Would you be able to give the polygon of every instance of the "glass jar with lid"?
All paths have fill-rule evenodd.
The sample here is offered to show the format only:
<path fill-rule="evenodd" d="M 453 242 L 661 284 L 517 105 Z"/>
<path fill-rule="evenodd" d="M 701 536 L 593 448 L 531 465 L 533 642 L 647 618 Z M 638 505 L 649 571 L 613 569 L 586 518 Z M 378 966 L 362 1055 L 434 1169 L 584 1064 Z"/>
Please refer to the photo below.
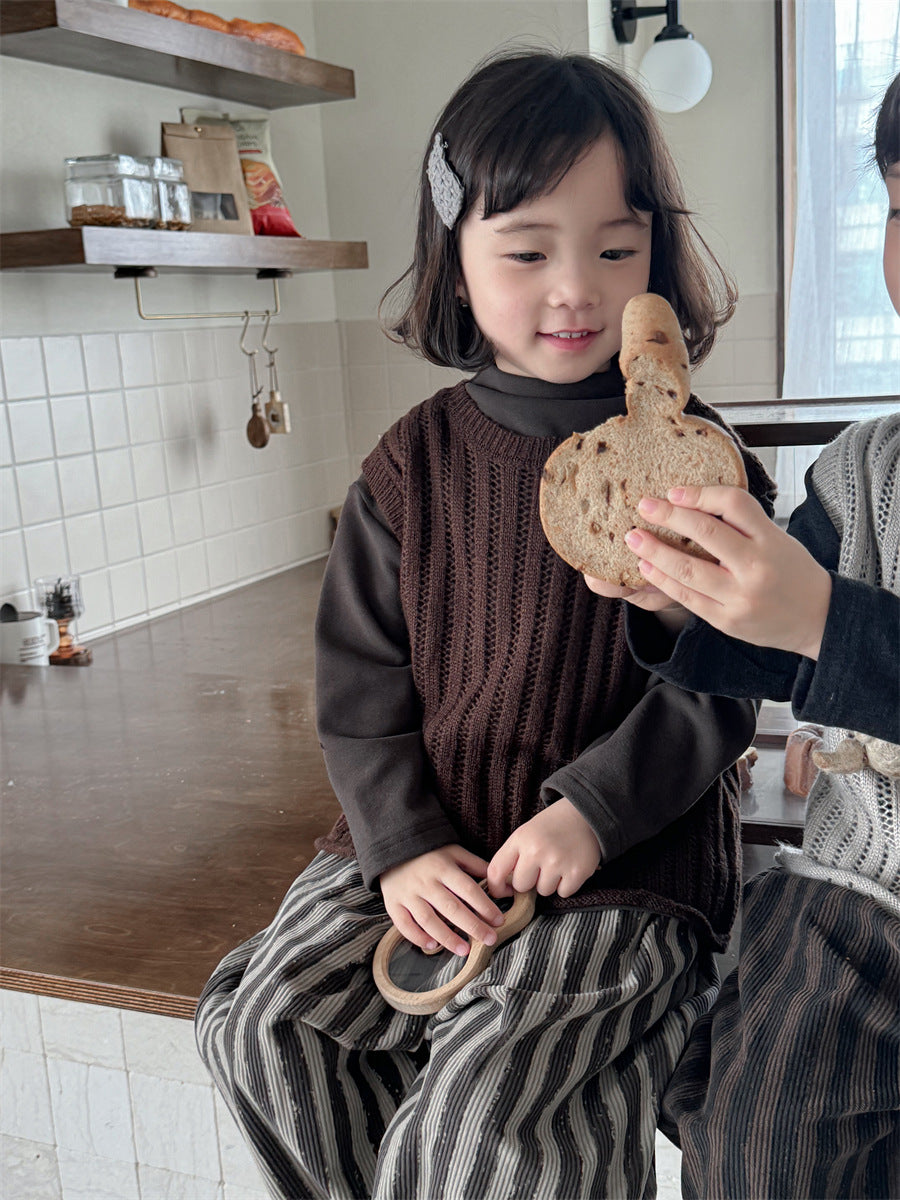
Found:
<path fill-rule="evenodd" d="M 152 227 L 158 223 L 158 205 L 155 186 L 147 161 L 128 155 L 111 154 L 66 159 L 67 177 L 65 183 L 67 218 L 70 225 L 76 227 L 88 225 Z"/>
<path fill-rule="evenodd" d="M 139 160 L 148 165 L 156 190 L 159 220 L 158 226 L 164 229 L 179 230 L 189 228 L 192 222 L 191 195 L 188 184 L 184 181 L 183 166 L 180 160 L 164 157 L 152 157 Z"/>

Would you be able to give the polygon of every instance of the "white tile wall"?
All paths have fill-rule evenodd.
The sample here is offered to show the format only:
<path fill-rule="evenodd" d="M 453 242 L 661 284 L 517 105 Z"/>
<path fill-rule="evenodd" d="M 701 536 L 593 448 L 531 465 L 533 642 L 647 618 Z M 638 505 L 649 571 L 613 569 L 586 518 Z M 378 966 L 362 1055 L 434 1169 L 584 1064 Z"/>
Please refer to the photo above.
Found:
<path fill-rule="evenodd" d="M 265 1200 L 267 1195 L 256 1167 L 225 1105 L 221 1102 L 196 1051 L 190 1021 L 2 990 L 0 994 L 0 1197 L 4 1200 Z"/>
<path fill-rule="evenodd" d="M 0 339 L 0 373 L 4 394 L 0 412 L 0 598 L 23 591 L 37 575 L 81 572 L 87 607 L 77 630 L 83 638 L 128 625 L 327 552 L 330 530 L 328 510 L 340 502 L 357 468 L 349 459 L 343 361 L 337 323 L 278 326 L 278 364 L 282 395 L 292 408 L 294 433 L 273 439 L 262 452 L 249 447 L 244 431 L 250 412 L 248 371 L 238 346 L 240 329 L 174 330 Z"/>
<path fill-rule="evenodd" d="M 190 1021 L 0 990 L 0 1199 L 5 1200 L 266 1200 L 267 1195 L 257 1168 L 225 1104 L 214 1089 L 195 1048 Z M 680 1152 L 660 1134 L 656 1134 L 658 1200 L 680 1200 Z"/>

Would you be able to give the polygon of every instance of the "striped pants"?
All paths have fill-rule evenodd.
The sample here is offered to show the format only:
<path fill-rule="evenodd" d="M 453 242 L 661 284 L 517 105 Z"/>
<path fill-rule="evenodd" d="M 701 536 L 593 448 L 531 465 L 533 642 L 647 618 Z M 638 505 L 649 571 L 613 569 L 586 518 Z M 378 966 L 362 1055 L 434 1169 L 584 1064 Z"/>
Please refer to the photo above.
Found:
<path fill-rule="evenodd" d="M 712 1012 L 698 1022 L 665 1098 L 661 1126 L 682 1148 L 682 1184 L 685 1200 L 896 1200 L 900 1195 L 900 920 L 871 898 L 832 884 L 775 869 L 751 881 L 745 890 L 739 967 L 728 977 Z"/>
<path fill-rule="evenodd" d="M 223 959 L 199 1001 L 196 1021 L 199 1050 L 255 1154 L 271 1192 L 282 1200 L 372 1198 L 383 1200 L 603 1200 L 655 1197 L 654 1136 L 660 1097 L 695 1019 L 709 1010 L 717 990 L 715 966 L 685 923 L 636 910 L 610 909 L 537 916 L 523 933 L 498 949 L 488 969 L 433 1017 L 400 1014 L 386 1005 L 371 980 L 373 950 L 389 923 L 380 897 L 365 887 L 356 864 L 321 853 L 291 887 L 272 925 Z"/>

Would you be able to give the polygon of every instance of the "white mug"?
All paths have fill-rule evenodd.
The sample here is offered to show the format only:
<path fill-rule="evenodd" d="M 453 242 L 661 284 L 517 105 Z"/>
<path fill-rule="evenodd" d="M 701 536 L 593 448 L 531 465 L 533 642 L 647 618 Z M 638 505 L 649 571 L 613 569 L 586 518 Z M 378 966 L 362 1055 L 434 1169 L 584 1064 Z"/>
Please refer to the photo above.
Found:
<path fill-rule="evenodd" d="M 24 665 L 49 665 L 49 655 L 59 647 L 59 627 L 55 620 L 36 612 L 18 612 L 16 620 L 0 622 L 0 661 Z"/>

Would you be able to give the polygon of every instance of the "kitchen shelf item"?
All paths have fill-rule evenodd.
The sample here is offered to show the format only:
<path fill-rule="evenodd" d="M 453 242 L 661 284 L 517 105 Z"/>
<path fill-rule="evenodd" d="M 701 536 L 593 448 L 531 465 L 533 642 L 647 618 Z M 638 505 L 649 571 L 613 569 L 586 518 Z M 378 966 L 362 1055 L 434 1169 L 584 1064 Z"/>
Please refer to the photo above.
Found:
<path fill-rule="evenodd" d="M 70 226 L 114 226 L 134 228 L 156 227 L 161 220 L 156 185 L 151 175 L 151 167 L 148 161 L 125 155 L 110 154 L 66 159 L 67 177 L 65 181 L 66 215 Z"/>
<path fill-rule="evenodd" d="M 35 600 L 41 612 L 56 621 L 59 629 L 59 644 L 57 649 L 50 654 L 50 664 L 55 665 L 70 665 L 74 666 L 89 665 L 92 661 L 92 649 L 76 644 L 74 624 L 77 618 L 83 614 L 84 608 L 79 574 L 62 576 L 42 577 L 34 580 Z"/>
<path fill-rule="evenodd" d="M 112 4 L 107 0 L 17 0 L 0 6 L 0 53 L 36 61 L 274 109 L 352 98 L 355 94 L 354 77 L 350 70 L 179 21 Z"/>
<path fill-rule="evenodd" d="M 148 167 L 156 195 L 157 215 L 157 227 L 162 229 L 183 230 L 190 228 L 192 221 L 192 206 L 190 189 L 184 178 L 183 164 L 177 159 L 158 156 L 139 160 Z"/>

